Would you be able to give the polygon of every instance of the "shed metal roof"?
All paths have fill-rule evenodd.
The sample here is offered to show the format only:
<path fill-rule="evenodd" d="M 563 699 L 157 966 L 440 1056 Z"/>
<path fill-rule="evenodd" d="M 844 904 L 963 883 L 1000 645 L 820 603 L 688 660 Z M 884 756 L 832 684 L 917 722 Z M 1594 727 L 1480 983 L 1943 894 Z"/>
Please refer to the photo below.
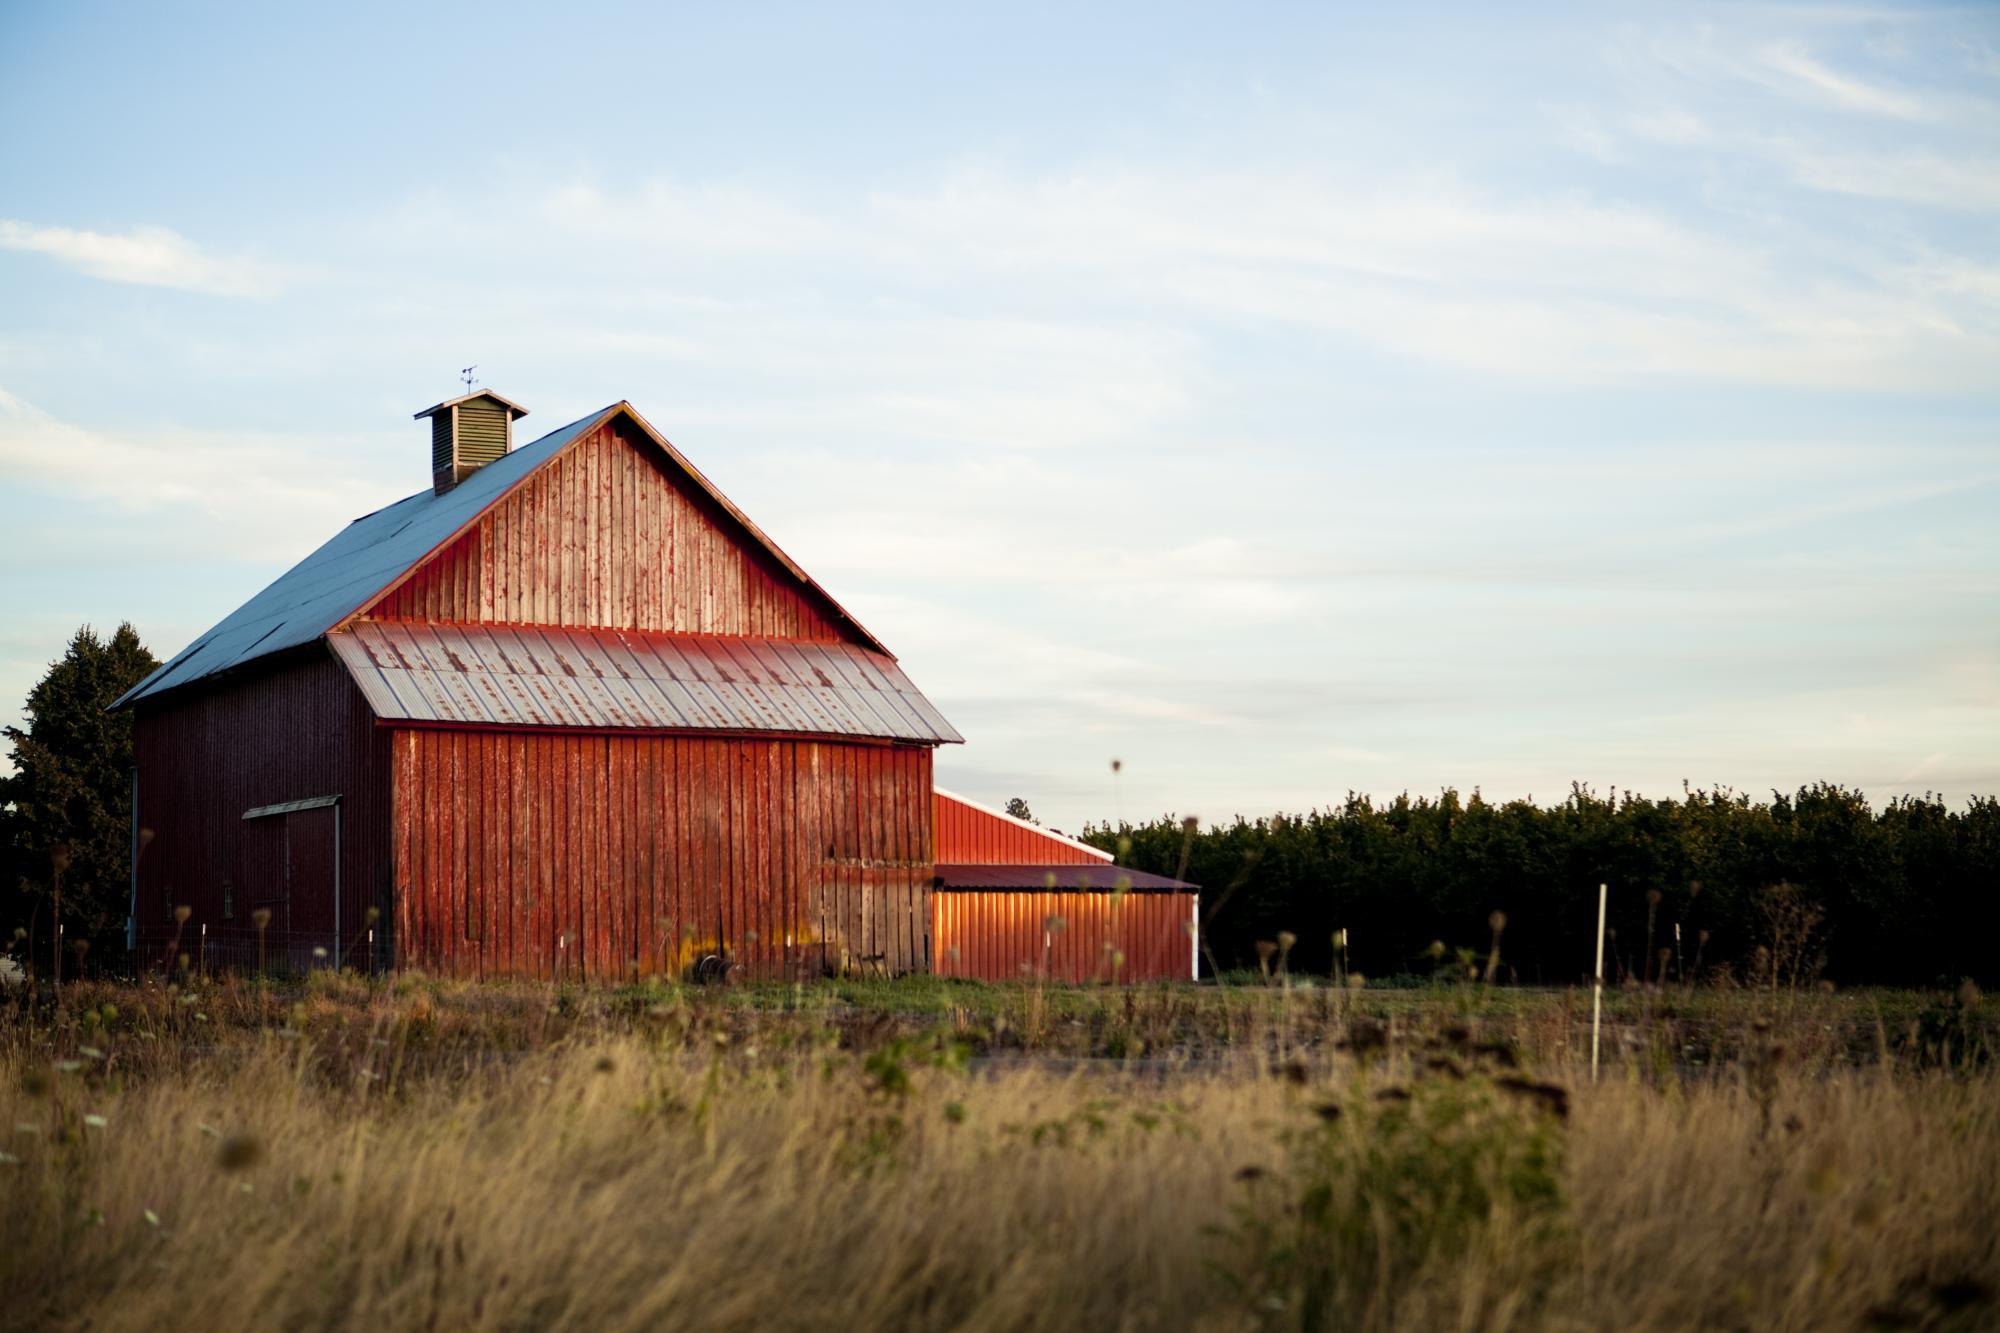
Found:
<path fill-rule="evenodd" d="M 1172 878 L 1112 865 L 1062 864 L 1041 865 L 939 864 L 934 869 L 939 890 L 1048 891 L 1052 889 L 1109 893 L 1121 889 L 1133 892 L 1195 892 L 1199 886 Z"/>
<path fill-rule="evenodd" d="M 327 638 L 379 719 L 423 725 L 684 730 L 883 739 L 929 744 L 960 742 L 962 738 L 887 656 L 850 643 L 771 638 L 399 621 L 361 621 Z"/>
<path fill-rule="evenodd" d="M 321 638 L 394 588 L 430 554 L 473 524 L 491 506 L 570 445 L 621 413 L 630 420 L 759 545 L 876 652 L 894 659 L 882 645 L 628 404 L 622 401 L 564 426 L 483 466 L 441 496 L 428 489 L 354 521 L 117 700 L 111 707 L 119 708 Z"/>

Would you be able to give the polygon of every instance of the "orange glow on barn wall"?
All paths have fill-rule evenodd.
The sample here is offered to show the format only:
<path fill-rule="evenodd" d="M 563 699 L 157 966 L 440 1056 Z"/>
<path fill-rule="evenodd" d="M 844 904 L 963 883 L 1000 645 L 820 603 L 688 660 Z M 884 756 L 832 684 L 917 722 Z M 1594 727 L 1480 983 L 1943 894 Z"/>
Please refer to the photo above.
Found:
<path fill-rule="evenodd" d="M 963 891 L 940 891 L 933 894 L 933 966 L 937 975 L 996 981 L 1039 977 L 1066 982 L 1185 980 L 1193 976 L 1195 893 L 1147 893 Z"/>

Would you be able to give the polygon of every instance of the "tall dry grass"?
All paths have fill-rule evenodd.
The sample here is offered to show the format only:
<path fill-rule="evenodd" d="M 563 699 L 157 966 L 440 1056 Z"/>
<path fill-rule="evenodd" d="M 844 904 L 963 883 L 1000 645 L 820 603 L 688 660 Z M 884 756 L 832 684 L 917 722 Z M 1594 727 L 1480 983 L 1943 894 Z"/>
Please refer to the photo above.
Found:
<path fill-rule="evenodd" d="M 1804 1063 L 1768 1030 L 1739 1065 L 1665 1080 L 1634 1060 L 1597 1088 L 1571 1082 L 1445 1014 L 1427 1029 L 1350 1015 L 1334 1051 L 1179 1063 L 973 1063 L 952 1027 L 745 1010 L 670 996 L 620 1021 L 564 1013 L 574 1001 L 545 993 L 536 1028 L 488 991 L 373 988 L 308 992 L 261 1026 L 262 993 L 79 992 L 59 1023 L 17 1017 L 0 1044 L 0 1328 L 594 1329 L 1781 1329 L 1993 1327 L 2000 1305 L 2000 1083 L 1989 1069 Z"/>

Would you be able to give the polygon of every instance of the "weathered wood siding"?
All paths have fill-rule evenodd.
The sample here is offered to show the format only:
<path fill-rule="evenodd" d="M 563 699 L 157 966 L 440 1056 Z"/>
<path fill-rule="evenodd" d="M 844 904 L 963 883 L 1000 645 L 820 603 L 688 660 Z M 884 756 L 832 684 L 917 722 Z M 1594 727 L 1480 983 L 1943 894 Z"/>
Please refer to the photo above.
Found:
<path fill-rule="evenodd" d="M 495 506 L 469 531 L 431 557 L 364 614 L 370 618 L 490 622 L 835 640 L 847 637 L 830 608 L 822 605 L 742 534 L 731 518 L 693 488 L 630 423 L 615 420 L 569 448 Z"/>
<path fill-rule="evenodd" d="M 138 832 L 137 966 L 157 966 L 174 934 L 173 907 L 186 904 L 192 914 L 181 932 L 182 946 L 193 953 L 206 925 L 209 961 L 225 963 L 254 960 L 256 937 L 250 914 L 262 905 L 273 913 L 265 937 L 267 961 L 305 967 L 340 960 L 362 965 L 366 908 L 386 904 L 390 870 L 388 733 L 377 727 L 355 684 L 322 646 L 214 688 L 176 692 L 162 701 L 139 704 L 134 722 Z M 341 797 L 339 934 L 335 934 L 333 814 L 328 808 L 245 822 L 245 810 L 327 795 Z"/>
<path fill-rule="evenodd" d="M 1186 980 L 1194 974 L 1193 916 L 1196 898 L 1190 893 L 1151 893 L 948 891 L 933 894 L 934 969 L 938 975 L 998 981 L 1040 977 L 1064 982 Z"/>
<path fill-rule="evenodd" d="M 931 855 L 929 829 L 931 754 L 929 748 L 802 741 L 586 735 L 552 732 L 413 729 L 393 733 L 395 876 L 399 965 L 464 976 L 507 974 L 614 979 L 684 973 L 704 955 L 721 954 L 753 974 L 816 973 L 822 966 L 893 973 L 924 969 L 929 956 Z"/>

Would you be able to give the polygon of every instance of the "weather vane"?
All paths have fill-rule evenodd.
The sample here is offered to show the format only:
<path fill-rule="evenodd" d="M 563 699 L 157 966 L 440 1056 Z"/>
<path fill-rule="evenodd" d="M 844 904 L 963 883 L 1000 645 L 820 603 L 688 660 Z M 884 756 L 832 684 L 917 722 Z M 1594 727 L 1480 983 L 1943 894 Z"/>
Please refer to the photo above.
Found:
<path fill-rule="evenodd" d="M 478 367 L 474 365 L 462 368 L 459 376 L 463 379 L 468 393 L 472 388 L 475 382 L 474 372 Z"/>

